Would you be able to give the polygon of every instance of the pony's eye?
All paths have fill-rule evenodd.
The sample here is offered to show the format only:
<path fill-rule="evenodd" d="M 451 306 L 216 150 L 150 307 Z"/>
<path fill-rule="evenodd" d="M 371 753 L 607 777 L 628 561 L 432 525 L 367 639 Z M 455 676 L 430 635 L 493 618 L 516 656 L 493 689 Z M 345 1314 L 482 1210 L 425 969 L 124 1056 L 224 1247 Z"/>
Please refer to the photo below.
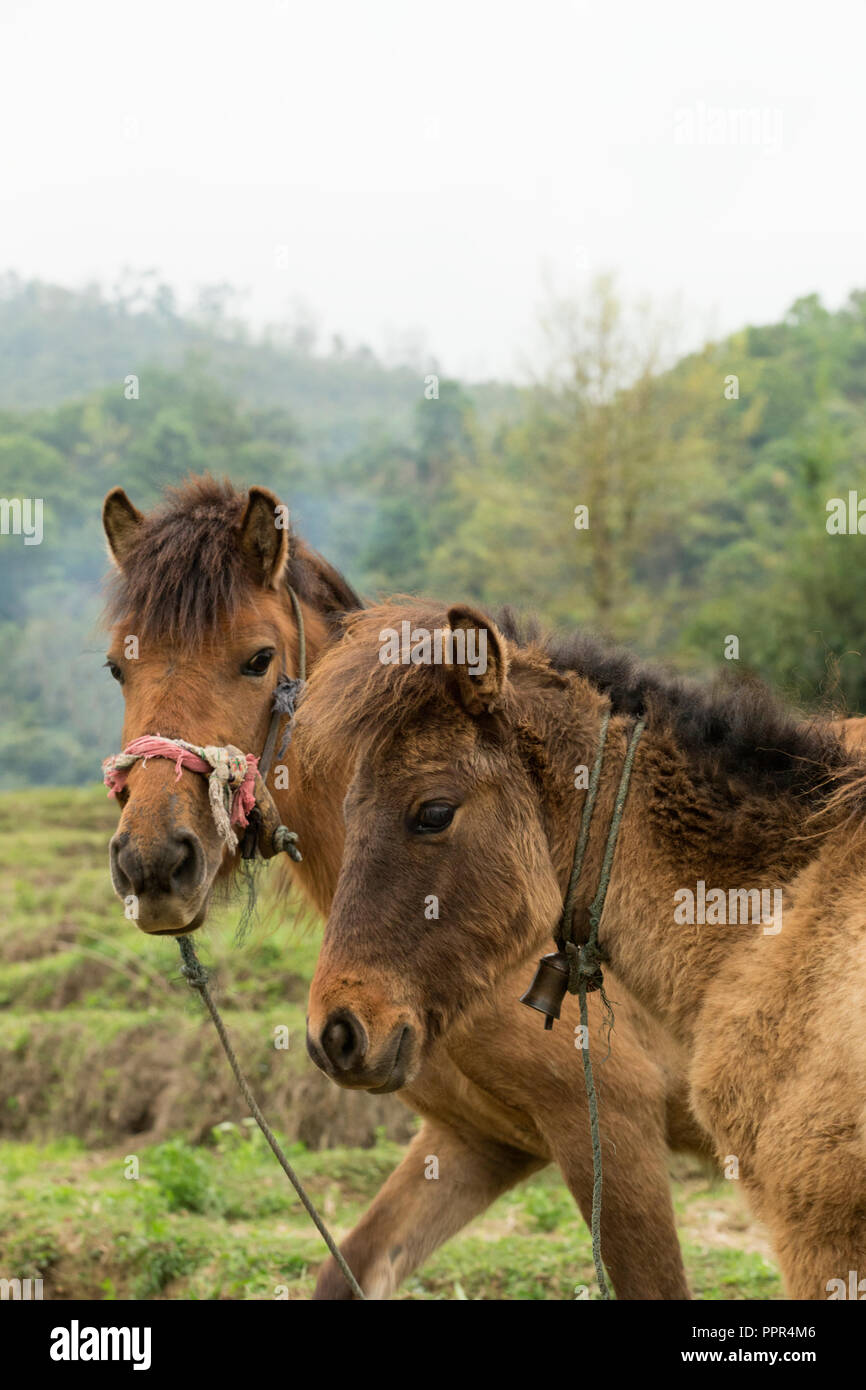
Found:
<path fill-rule="evenodd" d="M 123 682 L 123 674 L 119 666 L 112 659 L 108 658 L 104 664 L 106 668 L 110 671 L 111 676 L 117 681 L 122 684 Z"/>
<path fill-rule="evenodd" d="M 431 802 L 422 805 L 414 819 L 413 828 L 416 833 L 434 833 L 444 830 L 452 822 L 456 807 L 446 802 Z"/>
<path fill-rule="evenodd" d="M 274 650 L 270 648 L 258 652 L 242 667 L 242 674 L 246 675 L 259 676 L 265 674 L 269 667 L 274 655 Z"/>

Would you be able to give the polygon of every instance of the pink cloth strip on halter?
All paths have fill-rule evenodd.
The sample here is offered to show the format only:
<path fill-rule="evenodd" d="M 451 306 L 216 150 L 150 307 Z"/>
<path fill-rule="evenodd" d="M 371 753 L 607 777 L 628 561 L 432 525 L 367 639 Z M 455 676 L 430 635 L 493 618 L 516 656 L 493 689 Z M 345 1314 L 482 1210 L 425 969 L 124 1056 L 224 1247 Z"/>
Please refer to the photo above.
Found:
<path fill-rule="evenodd" d="M 175 762 L 176 780 L 180 779 L 183 769 L 209 776 L 213 769 L 209 763 L 194 753 L 173 741 L 153 736 L 144 736 L 134 740 L 123 749 L 123 754 L 144 759 L 151 757 L 165 758 Z M 246 754 L 247 769 L 242 783 L 233 794 L 231 810 L 231 823 L 246 827 L 248 823 L 248 814 L 255 805 L 255 778 L 259 759 L 253 755 Z M 130 769 L 109 768 L 104 775 L 109 797 L 114 797 L 125 788 Z"/>

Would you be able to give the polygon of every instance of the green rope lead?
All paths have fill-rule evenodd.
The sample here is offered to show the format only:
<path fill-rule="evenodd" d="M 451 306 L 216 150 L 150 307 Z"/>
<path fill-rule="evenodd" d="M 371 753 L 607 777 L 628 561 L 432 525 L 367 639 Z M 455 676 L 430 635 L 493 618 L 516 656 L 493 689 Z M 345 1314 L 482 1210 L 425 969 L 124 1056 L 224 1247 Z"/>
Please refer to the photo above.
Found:
<path fill-rule="evenodd" d="M 645 720 L 641 719 L 636 724 L 630 739 L 618 789 L 605 852 L 598 888 L 589 910 L 591 930 L 586 944 L 596 946 L 599 927 L 611 873 L 612 864 L 632 771 L 637 746 L 645 726 Z"/>
<path fill-rule="evenodd" d="M 589 1050 L 589 1040 L 586 978 L 582 976 L 578 993 L 583 1044 L 582 1050 L 584 1074 L 590 1121 L 593 1168 L 593 1184 L 591 1218 L 591 1233 L 592 1253 L 597 1279 L 603 1300 L 610 1300 L 610 1291 L 605 1274 L 601 1251 L 601 1236 L 600 1225 L 603 1181 L 602 1158 L 597 1099 Z"/>
<path fill-rule="evenodd" d="M 366 1301 L 366 1296 L 322 1220 L 261 1112 L 237 1060 L 221 1017 L 208 988 L 208 974 L 198 959 L 190 936 L 181 936 L 177 939 L 183 963 L 182 971 L 191 987 L 199 992 L 212 1018 L 221 1042 L 244 1098 L 275 1156 L 294 1187 L 309 1216 L 318 1230 L 350 1287 L 357 1298 Z"/>
<path fill-rule="evenodd" d="M 611 711 L 607 710 L 602 718 L 596 756 L 593 764 L 581 818 L 578 838 L 574 854 L 572 869 L 562 913 L 558 932 L 555 938 L 560 949 L 567 949 L 567 943 L 573 944 L 572 929 L 574 899 L 586 849 L 591 821 L 597 795 Z"/>
<path fill-rule="evenodd" d="M 628 745 L 608 834 L 598 888 L 589 910 L 590 930 L 587 940 L 580 952 L 581 962 L 578 987 L 578 993 L 582 1031 L 584 1075 L 590 1122 L 593 1163 L 593 1188 L 591 1218 L 591 1235 L 593 1259 L 602 1299 L 609 1300 L 610 1296 L 602 1259 L 600 1227 L 603 1183 L 603 1172 L 597 1097 L 589 1050 L 587 989 L 590 978 L 601 978 L 601 958 L 598 946 L 598 935 L 637 745 L 645 726 L 645 720 L 638 720 Z M 607 730 L 607 714 L 602 724 L 597 761 L 592 773 L 597 783 Z M 585 843 L 581 845 L 579 840 L 578 849 L 582 860 Z M 568 896 L 573 896 L 571 883 Z"/>

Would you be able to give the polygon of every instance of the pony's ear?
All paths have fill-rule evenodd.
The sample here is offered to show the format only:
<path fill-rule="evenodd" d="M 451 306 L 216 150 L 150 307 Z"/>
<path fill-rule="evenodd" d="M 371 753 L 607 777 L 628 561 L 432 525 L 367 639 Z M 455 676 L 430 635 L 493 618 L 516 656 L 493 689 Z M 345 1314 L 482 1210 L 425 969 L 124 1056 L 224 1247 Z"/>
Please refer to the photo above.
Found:
<path fill-rule="evenodd" d="M 454 675 L 460 699 L 470 714 L 477 715 L 494 708 L 501 702 L 507 678 L 508 660 L 504 639 L 492 621 L 471 606 L 460 605 L 449 609 L 448 621 L 453 634 L 464 632 L 463 649 L 454 641 Z"/>
<path fill-rule="evenodd" d="M 122 569 L 137 543 L 144 516 L 131 502 L 122 487 L 116 487 L 109 492 L 104 500 L 102 518 L 110 553 L 117 565 Z"/>
<path fill-rule="evenodd" d="M 258 583 L 267 588 L 278 588 L 289 557 L 289 535 L 286 509 L 269 490 L 257 486 L 249 489 L 248 501 L 240 526 L 240 547 L 250 571 Z"/>

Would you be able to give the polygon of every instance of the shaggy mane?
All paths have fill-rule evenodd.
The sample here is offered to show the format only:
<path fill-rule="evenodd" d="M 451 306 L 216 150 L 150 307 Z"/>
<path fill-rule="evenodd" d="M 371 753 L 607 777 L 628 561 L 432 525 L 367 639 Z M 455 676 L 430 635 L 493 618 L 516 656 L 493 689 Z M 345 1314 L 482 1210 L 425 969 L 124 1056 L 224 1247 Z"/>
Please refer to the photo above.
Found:
<path fill-rule="evenodd" d="M 237 490 L 231 483 L 206 475 L 189 478 L 179 487 L 165 488 L 163 503 L 143 518 L 140 541 L 122 570 L 116 569 L 108 581 L 106 623 L 134 620 L 136 633 L 145 641 L 163 637 L 198 644 L 208 639 L 222 620 L 230 620 L 240 607 L 254 597 L 255 586 L 247 571 L 238 544 L 240 523 L 247 503 L 247 492 Z M 289 528 L 290 556 L 283 581 L 319 611 L 336 616 L 360 607 L 360 600 L 340 574 Z"/>
<path fill-rule="evenodd" d="M 521 648 L 540 647 L 555 672 L 577 672 L 610 699 L 613 713 L 647 718 L 650 724 L 665 726 L 685 753 L 716 773 L 760 782 L 769 791 L 810 795 L 851 763 L 851 756 L 830 724 L 830 716 L 807 719 L 791 710 L 765 683 L 750 674 L 740 677 L 727 673 L 707 683 L 671 674 L 659 666 L 642 660 L 626 649 L 579 631 L 564 637 L 543 636 L 539 625 L 533 618 L 522 622 L 510 608 L 500 613 L 498 626 L 508 640 Z"/>
<path fill-rule="evenodd" d="M 579 632 L 565 639 L 544 636 L 536 622 L 520 623 L 509 609 L 496 622 L 508 645 L 511 677 L 518 688 L 537 680 L 564 680 L 570 672 L 582 677 L 610 699 L 613 713 L 646 717 L 650 727 L 666 730 L 688 758 L 712 780 L 745 781 L 769 794 L 800 795 L 829 794 L 850 777 L 852 758 L 826 720 L 801 721 L 763 683 L 751 678 L 735 683 L 726 678 L 707 685 L 670 675 L 621 649 Z M 429 630 L 448 628 L 446 608 L 410 599 L 379 605 L 348 617 L 344 623 L 345 634 L 314 673 L 309 687 L 317 699 L 316 721 L 304 719 L 304 700 L 298 715 L 307 758 L 324 763 L 366 744 L 378 744 L 423 717 L 427 709 L 453 697 L 447 666 L 388 664 L 379 662 L 380 633 L 386 626 L 399 631 L 402 620 Z"/>

